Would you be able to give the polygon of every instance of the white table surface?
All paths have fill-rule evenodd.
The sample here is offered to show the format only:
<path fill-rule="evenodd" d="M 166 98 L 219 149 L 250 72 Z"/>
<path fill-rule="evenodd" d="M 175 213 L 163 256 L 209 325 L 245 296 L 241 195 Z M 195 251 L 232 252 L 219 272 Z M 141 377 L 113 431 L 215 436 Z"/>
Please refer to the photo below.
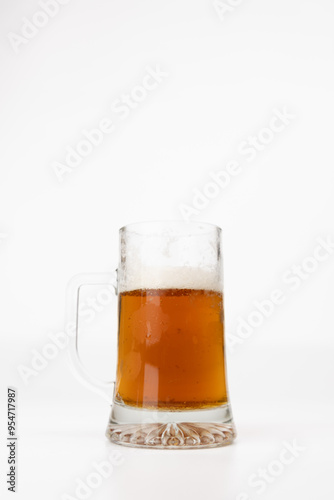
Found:
<path fill-rule="evenodd" d="M 236 404 L 238 436 L 234 444 L 223 448 L 188 451 L 146 450 L 123 447 L 112 444 L 103 436 L 109 412 L 106 402 L 97 398 L 94 405 L 88 405 L 88 396 L 86 400 L 68 401 L 66 405 L 47 398 L 46 405 L 21 405 L 20 412 L 21 421 L 18 444 L 18 499 L 64 499 L 83 498 L 128 500 L 133 498 L 154 499 L 209 498 L 215 500 L 248 500 L 260 497 L 270 500 L 292 499 L 319 500 L 333 498 L 334 484 L 332 479 L 334 435 L 333 430 L 333 411 L 328 407 L 311 409 L 291 408 L 288 413 L 264 406 L 254 405 L 253 412 L 248 408 Z M 287 443 L 301 448 L 296 457 L 286 454 L 291 459 L 274 478 L 270 475 L 263 492 L 259 492 L 260 488 L 248 483 L 251 475 L 258 474 L 258 468 L 270 469 L 272 463 L 279 458 Z M 115 462 L 110 476 L 101 480 L 99 486 L 86 494 L 75 491 L 79 480 L 86 482 L 95 469 L 94 463 L 100 463 L 111 458 Z"/>

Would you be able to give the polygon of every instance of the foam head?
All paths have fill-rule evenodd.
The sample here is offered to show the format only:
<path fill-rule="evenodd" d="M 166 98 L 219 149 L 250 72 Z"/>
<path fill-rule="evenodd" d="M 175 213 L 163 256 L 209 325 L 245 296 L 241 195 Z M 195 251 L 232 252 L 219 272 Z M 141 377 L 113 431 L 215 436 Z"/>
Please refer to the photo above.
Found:
<path fill-rule="evenodd" d="M 139 289 L 200 289 L 222 291 L 222 269 L 220 243 L 221 230 L 215 226 L 203 224 L 169 223 L 145 223 L 127 226 L 120 231 L 120 257 L 118 281 L 119 293 Z"/>

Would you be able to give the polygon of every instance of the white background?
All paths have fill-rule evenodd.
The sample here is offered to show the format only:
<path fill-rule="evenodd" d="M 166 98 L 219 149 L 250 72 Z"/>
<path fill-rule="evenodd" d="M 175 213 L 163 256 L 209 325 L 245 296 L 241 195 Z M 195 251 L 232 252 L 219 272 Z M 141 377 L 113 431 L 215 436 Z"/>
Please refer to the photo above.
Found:
<path fill-rule="evenodd" d="M 280 499 L 327 499 L 333 497 L 333 339 L 334 253 L 328 255 L 293 291 L 283 276 L 313 254 L 319 238 L 333 238 L 333 127 L 334 103 L 333 38 L 334 5 L 332 0 L 249 0 L 224 2 L 230 9 L 220 17 L 211 0 L 94 0 L 69 0 L 50 21 L 15 52 L 7 34 L 21 34 L 24 18 L 31 20 L 41 8 L 36 0 L 1 0 L 0 40 L 1 70 L 0 231 L 1 293 L 1 436 L 6 437 L 6 387 L 15 386 L 18 392 L 18 499 L 60 499 L 66 493 L 74 498 L 77 479 L 84 481 L 94 469 L 92 463 L 104 460 L 115 449 L 121 452 L 123 461 L 87 498 L 97 499 L 210 498 L 215 500 Z M 182 218 L 180 205 L 191 205 L 195 189 L 203 190 L 214 173 L 236 158 L 243 165 L 240 173 L 192 219 L 211 222 L 224 228 L 225 300 L 227 331 L 234 336 L 239 321 L 255 310 L 254 301 L 268 300 L 273 289 L 281 289 L 286 300 L 244 341 L 228 352 L 229 389 L 239 437 L 233 446 L 214 450 L 168 452 L 133 450 L 114 446 L 103 437 L 109 413 L 108 403 L 73 377 L 64 348 L 25 384 L 17 366 L 31 367 L 34 348 L 40 353 L 49 341 L 48 334 L 63 331 L 66 282 L 76 273 L 115 270 L 118 257 L 118 228 L 128 223 L 145 220 Z M 84 129 L 92 130 L 106 117 L 115 120 L 115 130 L 60 182 L 54 172 L 54 162 L 64 162 L 67 147 L 76 147 Z M 124 120 L 110 110 L 113 102 L 141 83 L 148 69 L 158 66 L 168 75 Z M 295 117 L 250 163 L 238 150 L 241 143 L 268 126 L 275 109 L 285 109 Z M 262 494 L 248 483 L 250 476 L 277 459 L 285 445 L 294 441 L 304 450 L 269 483 Z M 113 356 L 102 340 L 96 343 L 93 356 L 108 378 L 113 378 Z M 5 438 L 1 443 L 1 496 L 6 495 L 7 452 Z M 113 303 L 105 314 L 115 315 Z"/>

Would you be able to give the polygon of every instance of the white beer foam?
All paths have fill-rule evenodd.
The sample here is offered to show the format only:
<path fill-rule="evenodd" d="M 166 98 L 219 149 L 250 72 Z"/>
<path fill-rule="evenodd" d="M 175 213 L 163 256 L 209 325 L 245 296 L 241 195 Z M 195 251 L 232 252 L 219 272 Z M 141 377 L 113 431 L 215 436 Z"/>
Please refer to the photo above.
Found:
<path fill-rule="evenodd" d="M 222 274 L 219 268 L 213 269 L 207 269 L 195 267 L 163 267 L 154 266 L 150 267 L 139 267 L 134 274 L 126 270 L 124 278 L 122 270 L 120 270 L 119 283 L 119 292 L 130 291 L 140 289 L 168 289 L 172 288 L 183 289 L 188 289 L 222 291 Z"/>

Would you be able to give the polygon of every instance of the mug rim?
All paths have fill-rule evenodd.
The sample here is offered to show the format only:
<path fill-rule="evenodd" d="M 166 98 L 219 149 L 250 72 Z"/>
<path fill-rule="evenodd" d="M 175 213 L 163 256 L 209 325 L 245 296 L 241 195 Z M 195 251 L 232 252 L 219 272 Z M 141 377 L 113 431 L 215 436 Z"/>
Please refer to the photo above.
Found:
<path fill-rule="evenodd" d="M 119 233 L 123 233 L 127 232 L 144 236 L 149 234 L 152 235 L 165 228 L 170 230 L 177 229 L 182 233 L 195 234 L 199 234 L 204 235 L 215 231 L 219 233 L 222 233 L 222 228 L 212 223 L 197 221 L 192 221 L 188 222 L 181 220 L 167 220 L 161 220 L 143 221 L 130 223 L 123 226 L 119 229 Z M 150 227 L 153 231 L 147 231 Z M 140 230 L 141 228 L 145 230 Z"/>

